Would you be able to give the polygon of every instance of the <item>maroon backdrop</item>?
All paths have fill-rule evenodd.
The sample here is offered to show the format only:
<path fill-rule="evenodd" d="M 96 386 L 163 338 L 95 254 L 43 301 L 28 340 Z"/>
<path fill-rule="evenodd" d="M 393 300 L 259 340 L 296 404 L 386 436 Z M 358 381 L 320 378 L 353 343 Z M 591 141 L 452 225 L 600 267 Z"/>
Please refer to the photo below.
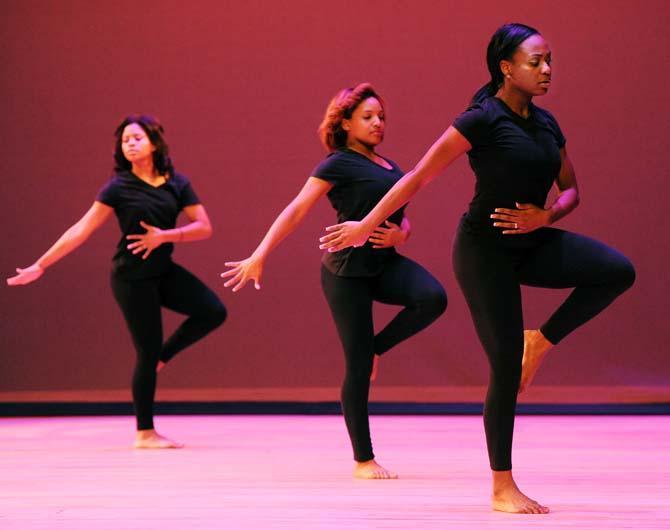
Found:
<path fill-rule="evenodd" d="M 338 386 L 343 363 L 338 340 L 320 289 L 318 235 L 335 217 L 325 199 L 269 260 L 262 291 L 225 292 L 219 277 L 224 261 L 248 256 L 275 216 L 294 195 L 324 154 L 315 132 L 329 98 L 341 87 L 370 80 L 388 101 L 388 138 L 380 150 L 408 170 L 465 106 L 474 90 L 487 80 L 483 53 L 491 33 L 503 22 L 520 21 L 538 27 L 550 42 L 555 58 L 552 93 L 536 102 L 555 113 L 566 135 L 582 192 L 582 205 L 559 225 L 601 239 L 627 254 L 637 266 L 638 283 L 601 316 L 565 340 L 551 356 L 537 380 L 544 385 L 668 385 L 670 369 L 665 327 L 668 289 L 667 159 L 669 4 L 665 1 L 419 1 L 415 2 L 209 1 L 116 2 L 5 0 L 0 24 L 3 64 L 0 98 L 2 113 L 1 171 L 4 241 L 0 264 L 5 277 L 34 260 L 86 210 L 111 172 L 114 127 L 130 112 L 154 113 L 164 123 L 177 169 L 190 176 L 214 223 L 215 235 L 208 241 L 178 246 L 174 257 L 218 290 L 230 312 L 225 326 L 184 354 L 162 376 L 162 388 L 327 387 Z M 108 286 L 109 263 L 119 232 L 112 220 L 77 251 L 50 269 L 40 281 L 24 288 L 1 288 L 0 391 L 127 388 L 134 355 L 131 343 Z M 451 241 L 457 221 L 471 197 L 474 179 L 464 157 L 412 202 L 408 211 L 415 232 L 403 251 L 433 272 L 444 284 L 451 300 L 446 314 L 428 330 L 388 354 L 380 386 L 461 386 L 485 384 L 486 362 L 451 269 Z M 567 293 L 525 289 L 526 325 L 535 327 Z M 381 323 L 392 313 L 383 307 L 377 311 Z M 177 319 L 166 317 L 168 330 Z"/>

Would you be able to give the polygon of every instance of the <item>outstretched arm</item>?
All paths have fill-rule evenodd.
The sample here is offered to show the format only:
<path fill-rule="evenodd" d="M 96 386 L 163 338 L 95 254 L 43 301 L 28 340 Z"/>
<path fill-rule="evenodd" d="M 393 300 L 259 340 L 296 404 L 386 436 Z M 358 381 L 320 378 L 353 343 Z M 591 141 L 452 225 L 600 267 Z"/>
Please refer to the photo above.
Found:
<path fill-rule="evenodd" d="M 26 268 L 16 268 L 17 275 L 7 279 L 7 284 L 11 286 L 28 284 L 38 279 L 43 273 L 46 268 L 55 263 L 70 253 L 88 239 L 92 233 L 104 223 L 112 213 L 114 209 L 96 200 L 91 207 L 80 220 L 63 233 L 59 239 L 33 264 Z"/>
<path fill-rule="evenodd" d="M 558 196 L 552 205 L 547 208 L 527 203 L 516 203 L 517 209 L 497 208 L 491 216 L 494 221 L 494 226 L 503 229 L 502 233 L 506 235 L 514 235 L 527 233 L 552 224 L 568 214 L 578 206 L 580 200 L 578 187 L 575 172 L 566 150 L 563 147 L 560 151 L 561 157 L 561 168 L 555 183 L 558 190 Z"/>
<path fill-rule="evenodd" d="M 195 241 L 209 238 L 212 233 L 212 229 L 210 221 L 204 206 L 200 204 L 184 207 L 183 211 L 189 220 L 189 224 L 172 229 L 163 230 L 148 224 L 140 220 L 140 225 L 147 231 L 143 234 L 133 234 L 125 237 L 133 242 L 126 247 L 136 254 L 143 252 L 142 259 L 146 259 L 155 248 L 165 243 L 171 243 Z"/>
<path fill-rule="evenodd" d="M 432 180 L 456 159 L 471 148 L 471 143 L 457 130 L 451 125 L 445 132 L 430 148 L 413 170 L 404 175 L 387 193 L 369 214 L 361 222 L 351 221 L 327 227 L 328 234 L 320 238 L 321 244 L 319 248 L 326 249 L 330 252 L 335 252 L 351 246 L 362 246 L 374 230 L 378 226 L 395 211 L 408 202 L 411 197 Z"/>
<path fill-rule="evenodd" d="M 261 289 L 260 284 L 264 263 L 271 251 L 300 224 L 305 216 L 321 197 L 325 195 L 332 188 L 331 184 L 319 178 L 309 177 L 302 189 L 298 194 L 284 209 L 277 217 L 252 255 L 244 260 L 224 263 L 230 269 L 220 275 L 224 278 L 231 278 L 224 283 L 225 287 L 233 286 L 233 292 L 239 291 L 249 280 L 254 280 L 255 289 Z"/>

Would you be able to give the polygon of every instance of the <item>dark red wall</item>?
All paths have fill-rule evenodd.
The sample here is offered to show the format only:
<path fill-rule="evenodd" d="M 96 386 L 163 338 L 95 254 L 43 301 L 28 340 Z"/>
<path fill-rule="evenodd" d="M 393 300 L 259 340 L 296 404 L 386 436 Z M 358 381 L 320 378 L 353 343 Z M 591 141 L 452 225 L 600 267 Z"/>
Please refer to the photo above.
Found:
<path fill-rule="evenodd" d="M 631 258 L 639 271 L 636 286 L 601 316 L 560 344 L 537 382 L 556 385 L 664 385 L 670 377 L 665 322 L 668 292 L 668 96 L 669 4 L 665 1 L 493 1 L 341 2 L 289 1 L 109 2 L 4 1 L 0 32 L 2 49 L 0 179 L 4 241 L 0 264 L 4 275 L 32 262 L 87 209 L 111 171 L 112 132 L 125 113 L 153 113 L 164 122 L 177 168 L 190 176 L 215 225 L 212 240 L 178 247 L 176 258 L 221 293 L 231 316 L 224 327 L 186 353 L 163 377 L 162 386 L 170 388 L 336 386 L 343 365 L 339 345 L 318 281 L 320 253 L 316 238 L 335 217 L 325 200 L 269 260 L 262 291 L 225 292 L 218 277 L 225 261 L 248 256 L 279 210 L 292 198 L 324 153 L 314 133 L 328 101 L 339 88 L 363 81 L 373 82 L 388 102 L 389 128 L 381 152 L 408 169 L 466 105 L 473 91 L 487 80 L 483 55 L 491 33 L 503 22 L 520 21 L 539 27 L 554 49 L 554 84 L 551 94 L 536 102 L 555 113 L 566 135 L 582 192 L 582 205 L 559 226 L 589 234 L 617 247 Z M 108 285 L 109 261 L 119 234 L 112 220 L 83 247 L 52 268 L 38 283 L 22 288 L 1 288 L 0 390 L 99 389 L 127 387 L 134 352 Z M 450 249 L 455 226 L 472 193 L 473 177 L 463 158 L 413 201 L 408 211 L 415 233 L 404 251 L 428 267 L 445 285 L 451 299 L 448 311 L 434 326 L 388 355 L 380 385 L 479 385 L 487 380 L 486 362 L 451 270 Z M 527 326 L 537 326 L 566 293 L 526 289 Z M 380 321 L 391 313 L 380 307 Z"/>

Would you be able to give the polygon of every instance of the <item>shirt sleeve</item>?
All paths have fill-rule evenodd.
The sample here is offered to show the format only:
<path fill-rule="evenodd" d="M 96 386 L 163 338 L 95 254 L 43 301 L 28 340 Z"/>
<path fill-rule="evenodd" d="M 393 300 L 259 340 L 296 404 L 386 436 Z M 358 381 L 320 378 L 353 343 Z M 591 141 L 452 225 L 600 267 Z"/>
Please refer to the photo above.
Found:
<path fill-rule="evenodd" d="M 318 165 L 314 169 L 311 174 L 311 176 L 324 180 L 334 185 L 338 184 L 342 179 L 342 164 L 338 162 L 337 153 L 330 155 Z"/>
<path fill-rule="evenodd" d="M 466 138 L 473 148 L 482 145 L 486 142 L 490 130 L 488 117 L 486 112 L 481 105 L 477 104 L 469 108 L 455 119 L 452 125 Z"/>
<path fill-rule="evenodd" d="M 118 201 L 118 186 L 116 185 L 115 178 L 114 178 L 109 181 L 101 188 L 96 197 L 96 201 L 98 201 L 104 204 L 113 208 L 116 208 Z"/>
<path fill-rule="evenodd" d="M 182 175 L 175 175 L 175 177 L 178 181 L 179 193 L 179 205 L 180 209 L 190 206 L 200 204 L 200 201 L 191 184 L 188 178 Z"/>
<path fill-rule="evenodd" d="M 567 141 L 557 121 L 554 117 L 550 112 L 543 109 L 545 114 L 548 126 L 552 133 L 556 139 L 559 149 L 562 149 L 565 145 Z"/>

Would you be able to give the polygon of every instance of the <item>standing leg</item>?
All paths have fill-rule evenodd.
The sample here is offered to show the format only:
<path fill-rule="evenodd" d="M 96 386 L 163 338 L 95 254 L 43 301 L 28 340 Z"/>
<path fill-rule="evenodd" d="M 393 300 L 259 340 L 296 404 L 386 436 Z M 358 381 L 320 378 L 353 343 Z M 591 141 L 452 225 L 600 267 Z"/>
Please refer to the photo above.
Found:
<path fill-rule="evenodd" d="M 433 322 L 447 309 L 447 296 L 443 287 L 427 270 L 417 263 L 401 255 L 398 255 L 386 264 L 373 289 L 373 299 L 382 303 L 405 306 L 375 337 L 374 346 L 374 352 L 379 355 L 384 353 L 396 345 L 427 327 Z"/>
<path fill-rule="evenodd" d="M 635 279 L 635 270 L 630 261 L 615 249 L 585 236 L 557 229 L 548 228 L 543 230 L 544 241 L 524 261 L 519 270 L 520 281 L 525 285 L 553 288 L 574 288 L 569 296 L 539 330 L 527 332 L 527 341 L 521 385 L 525 387 L 530 384 L 546 352 L 571 332 L 597 315 L 608 306 L 621 294 L 631 287 Z"/>
<path fill-rule="evenodd" d="M 517 394 L 521 371 L 521 361 L 523 349 L 523 323 L 520 288 L 510 255 L 494 241 L 488 241 L 460 229 L 454 247 L 453 262 L 457 280 L 467 302 L 480 340 L 489 360 L 490 370 L 489 386 L 484 406 L 484 421 L 490 464 L 493 471 L 493 486 L 492 503 L 495 510 L 523 513 L 544 513 L 548 510 L 523 494 L 516 485 L 512 477 L 511 454 Z"/>
<path fill-rule="evenodd" d="M 160 355 L 160 363 L 166 363 L 179 352 L 202 338 L 222 324 L 225 320 L 227 315 L 226 309 L 216 294 L 194 275 L 182 267 L 173 263 L 168 272 L 161 277 L 159 290 L 161 305 L 171 310 L 188 316 L 163 345 Z"/>
<path fill-rule="evenodd" d="M 322 266 L 321 273 L 322 287 L 332 313 L 345 355 L 345 375 L 341 391 L 342 409 L 357 464 L 353 475 L 362 478 L 396 478 L 395 474 L 379 466 L 374 460 L 369 426 L 368 405 L 369 383 L 372 367 L 374 334 L 372 316 L 372 300 L 368 278 L 348 278 L 338 277 Z"/>
<path fill-rule="evenodd" d="M 111 283 L 114 296 L 121 309 L 132 337 L 137 356 L 132 381 L 132 392 L 137 424 L 137 434 L 135 446 L 139 448 L 157 448 L 180 447 L 180 445 L 159 435 L 154 429 L 153 418 L 153 410 L 156 385 L 156 367 L 162 344 L 162 325 L 158 286 L 158 281 L 154 279 L 127 281 L 112 274 Z"/>

